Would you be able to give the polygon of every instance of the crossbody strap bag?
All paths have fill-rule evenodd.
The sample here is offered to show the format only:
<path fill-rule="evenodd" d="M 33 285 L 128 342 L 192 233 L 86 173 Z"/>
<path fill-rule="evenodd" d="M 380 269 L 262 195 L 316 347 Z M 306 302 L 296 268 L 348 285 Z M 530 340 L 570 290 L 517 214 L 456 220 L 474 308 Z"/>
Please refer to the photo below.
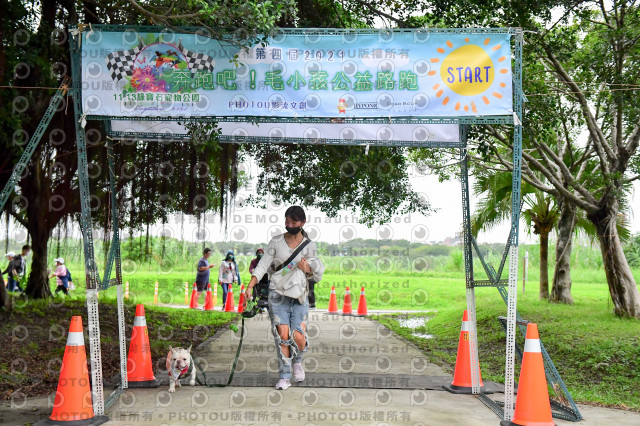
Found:
<path fill-rule="evenodd" d="M 306 240 L 301 243 L 285 262 L 284 262 L 276 268 L 273 270 L 276 272 L 280 271 L 283 267 L 289 264 L 311 241 L 308 237 Z"/>

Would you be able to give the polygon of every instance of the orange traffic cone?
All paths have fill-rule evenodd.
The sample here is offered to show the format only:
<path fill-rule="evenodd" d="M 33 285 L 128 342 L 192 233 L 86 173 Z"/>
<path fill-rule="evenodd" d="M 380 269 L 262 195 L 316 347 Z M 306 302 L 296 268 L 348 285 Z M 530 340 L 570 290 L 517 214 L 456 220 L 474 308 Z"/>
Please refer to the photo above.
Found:
<path fill-rule="evenodd" d="M 158 387 L 159 383 L 156 379 L 153 373 L 153 364 L 151 358 L 151 353 L 144 309 L 144 305 L 138 304 L 136 307 L 136 311 L 134 320 L 129 352 L 127 360 L 127 375 L 129 388 Z"/>
<path fill-rule="evenodd" d="M 198 284 L 194 283 L 189 307 L 192 308 L 198 308 L 198 300 L 197 289 L 197 285 Z"/>
<path fill-rule="evenodd" d="M 109 420 L 107 416 L 95 416 L 92 405 L 92 397 L 88 374 L 87 360 L 84 342 L 82 316 L 72 316 L 64 354 L 52 413 L 49 419 L 38 422 L 37 425 L 61 425 L 68 424 L 101 425 Z"/>
<path fill-rule="evenodd" d="M 238 307 L 237 313 L 242 313 L 244 310 L 245 301 L 244 290 L 244 286 L 245 285 L 241 284 L 240 294 L 239 298 Z"/>
<path fill-rule="evenodd" d="M 527 326 L 527 330 L 516 402 L 513 419 L 509 421 L 501 421 L 502 426 L 522 425 L 555 426 L 552 416 L 546 378 L 537 325 L 530 322 Z"/>
<path fill-rule="evenodd" d="M 235 311 L 234 304 L 234 300 L 233 296 L 232 285 L 229 285 L 227 296 L 225 303 L 225 307 L 224 311 L 227 312 L 233 312 Z"/>
<path fill-rule="evenodd" d="M 468 315 L 468 311 L 464 310 L 462 323 L 458 346 L 456 364 L 452 385 L 443 385 L 443 388 L 452 393 L 461 394 L 472 394 L 471 363 L 469 340 Z M 484 393 L 493 393 L 487 391 L 484 387 L 480 371 L 479 369 L 479 381 L 480 391 Z"/>
<path fill-rule="evenodd" d="M 346 315 L 352 315 L 352 305 L 350 291 L 348 286 L 347 285 L 346 289 L 343 306 L 343 314 Z"/>
<path fill-rule="evenodd" d="M 362 316 L 366 316 L 367 314 L 367 309 L 365 293 L 364 287 L 361 287 L 361 289 L 358 306 L 357 311 L 357 315 Z"/>
<path fill-rule="evenodd" d="M 336 287 L 332 286 L 329 303 L 328 309 L 328 313 L 338 314 L 337 300 L 336 297 L 335 288 Z"/>
<path fill-rule="evenodd" d="M 214 305 L 211 287 L 210 283 L 208 283 L 205 301 L 204 310 L 214 310 Z"/>

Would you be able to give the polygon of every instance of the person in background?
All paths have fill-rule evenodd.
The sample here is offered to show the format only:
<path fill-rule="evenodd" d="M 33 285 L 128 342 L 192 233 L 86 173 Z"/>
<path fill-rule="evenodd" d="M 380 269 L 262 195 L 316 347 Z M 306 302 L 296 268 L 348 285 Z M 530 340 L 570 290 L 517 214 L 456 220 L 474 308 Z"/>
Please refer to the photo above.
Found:
<path fill-rule="evenodd" d="M 17 284 L 18 289 L 23 290 L 20 286 L 20 281 L 21 283 L 26 275 L 26 258 L 31 250 L 31 246 L 27 244 L 22 247 L 21 254 L 17 255 L 14 260 L 15 260 L 16 265 L 20 267 L 16 269 L 19 278 Z"/>
<path fill-rule="evenodd" d="M 201 295 L 203 291 L 205 291 L 207 286 L 210 282 L 210 269 L 216 265 L 214 264 L 209 264 L 208 259 L 211 254 L 211 249 L 206 247 L 203 251 L 203 256 L 199 260 L 197 266 L 196 282 L 197 292 L 197 296 L 198 304 Z"/>
<path fill-rule="evenodd" d="M 67 269 L 64 265 L 64 261 L 63 258 L 57 258 L 53 260 L 56 264 L 56 270 L 48 277 L 51 278 L 56 277 L 57 287 L 54 294 L 57 294 L 60 290 L 66 295 L 68 295 L 68 273 Z"/>
<path fill-rule="evenodd" d="M 241 285 L 241 278 L 239 269 L 236 262 L 235 257 L 233 250 L 228 250 L 227 255 L 231 255 L 232 259 L 233 262 L 235 267 L 237 279 L 237 281 L 236 279 L 237 285 Z"/>
<path fill-rule="evenodd" d="M 253 288 L 253 292 L 252 294 L 253 298 L 258 300 L 258 305 L 265 310 L 268 306 L 268 297 L 269 283 L 268 274 L 265 274 L 259 282 Z M 249 273 L 252 274 L 259 262 L 262 258 L 264 254 L 264 250 L 262 248 L 258 248 L 256 252 L 256 258 L 251 261 L 249 268 Z"/>
<path fill-rule="evenodd" d="M 229 286 L 238 281 L 238 276 L 237 269 L 234 258 L 233 251 L 229 250 L 225 258 L 222 262 L 219 269 L 218 283 L 222 286 L 223 292 L 222 303 L 223 308 L 225 307 Z"/>
<path fill-rule="evenodd" d="M 16 280 L 17 275 L 15 257 L 16 257 L 14 252 L 9 252 L 5 255 L 9 262 L 7 267 L 3 272 L 2 270 L 2 275 L 6 274 L 8 275 L 7 288 L 7 292 L 15 292 L 16 288 L 20 288 L 19 284 Z"/>

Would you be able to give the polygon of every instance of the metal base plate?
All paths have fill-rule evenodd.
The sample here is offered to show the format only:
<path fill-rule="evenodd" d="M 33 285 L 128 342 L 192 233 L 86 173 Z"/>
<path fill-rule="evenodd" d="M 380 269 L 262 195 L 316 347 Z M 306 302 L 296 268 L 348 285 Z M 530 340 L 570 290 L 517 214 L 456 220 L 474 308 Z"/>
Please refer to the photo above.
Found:
<path fill-rule="evenodd" d="M 109 421 L 108 416 L 100 415 L 102 416 L 95 416 L 89 419 L 69 421 L 55 421 L 50 419 L 42 420 L 36 423 L 35 422 L 35 426 L 54 426 L 58 425 L 63 426 L 83 426 L 100 425 Z"/>
<path fill-rule="evenodd" d="M 133 381 L 129 380 L 128 383 L 128 388 L 155 388 L 159 387 L 160 383 L 157 379 L 153 379 L 155 380 L 141 381 Z"/>
<path fill-rule="evenodd" d="M 470 387 L 465 387 L 453 385 L 449 384 L 450 385 L 443 385 L 442 387 L 449 392 L 455 394 L 472 394 L 472 388 Z M 479 388 L 480 392 L 486 394 L 491 394 L 495 392 L 493 390 L 489 390 L 485 387 L 487 386 L 483 386 Z"/>

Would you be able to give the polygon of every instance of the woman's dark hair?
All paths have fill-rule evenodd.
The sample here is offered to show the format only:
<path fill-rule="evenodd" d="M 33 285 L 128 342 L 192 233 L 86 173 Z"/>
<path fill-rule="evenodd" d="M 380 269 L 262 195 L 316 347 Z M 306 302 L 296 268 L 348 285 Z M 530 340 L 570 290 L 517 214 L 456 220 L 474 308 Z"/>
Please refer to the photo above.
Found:
<path fill-rule="evenodd" d="M 302 207 L 295 205 L 297 206 L 291 206 L 286 210 L 285 214 L 285 218 L 288 218 L 287 217 L 296 221 L 306 221 L 306 215 Z"/>

